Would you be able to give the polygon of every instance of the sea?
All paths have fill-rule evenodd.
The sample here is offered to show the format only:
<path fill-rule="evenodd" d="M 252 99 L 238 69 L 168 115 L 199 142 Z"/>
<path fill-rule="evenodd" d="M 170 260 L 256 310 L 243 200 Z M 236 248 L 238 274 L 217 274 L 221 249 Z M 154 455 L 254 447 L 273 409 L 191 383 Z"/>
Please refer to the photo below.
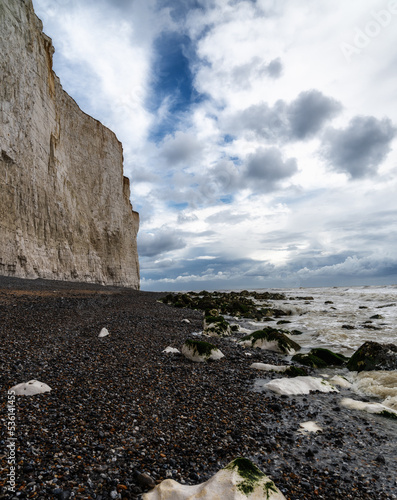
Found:
<path fill-rule="evenodd" d="M 278 292 L 285 295 L 285 300 L 264 301 L 288 313 L 287 317 L 278 318 L 291 322 L 280 326 L 283 330 L 301 330 L 302 335 L 291 337 L 302 346 L 302 352 L 307 352 L 316 347 L 323 347 L 350 357 L 365 341 L 373 341 L 383 344 L 397 344 L 397 285 L 382 286 L 334 287 L 255 290 L 259 292 Z M 384 371 L 350 372 L 345 368 L 340 368 L 324 374 L 325 376 L 340 375 L 351 383 L 350 389 L 354 397 L 377 402 L 397 411 L 397 371 Z M 269 322 L 263 323 L 240 318 L 237 322 L 243 332 L 255 331 L 264 326 L 276 326 Z"/>

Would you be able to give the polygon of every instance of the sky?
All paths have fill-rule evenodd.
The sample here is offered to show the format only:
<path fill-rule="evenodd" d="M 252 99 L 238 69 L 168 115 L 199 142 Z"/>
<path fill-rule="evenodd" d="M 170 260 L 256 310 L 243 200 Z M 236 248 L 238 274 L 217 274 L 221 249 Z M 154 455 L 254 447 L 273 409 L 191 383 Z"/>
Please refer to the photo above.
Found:
<path fill-rule="evenodd" d="M 124 147 L 124 171 L 131 181 L 131 202 L 140 215 L 139 248 L 142 290 L 203 290 L 375 285 L 397 284 L 397 0 L 179 0 L 33 0 L 34 7 L 55 47 L 54 68 L 64 88 L 86 112 L 114 131 Z"/>

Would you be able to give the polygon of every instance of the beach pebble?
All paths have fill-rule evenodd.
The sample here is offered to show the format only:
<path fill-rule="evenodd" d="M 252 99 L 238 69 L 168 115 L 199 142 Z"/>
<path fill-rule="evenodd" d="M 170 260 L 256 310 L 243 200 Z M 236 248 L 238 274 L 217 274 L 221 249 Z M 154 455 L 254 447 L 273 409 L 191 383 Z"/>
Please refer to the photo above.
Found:
<path fill-rule="evenodd" d="M 101 338 L 105 337 L 110 335 L 109 331 L 105 328 L 102 328 L 100 332 L 98 337 Z"/>

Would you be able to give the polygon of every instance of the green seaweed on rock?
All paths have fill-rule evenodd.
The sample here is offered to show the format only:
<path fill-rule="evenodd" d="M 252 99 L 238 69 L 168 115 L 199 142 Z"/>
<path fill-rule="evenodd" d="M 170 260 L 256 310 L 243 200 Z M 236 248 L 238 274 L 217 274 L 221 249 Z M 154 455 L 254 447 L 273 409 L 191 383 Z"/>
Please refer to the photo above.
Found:
<path fill-rule="evenodd" d="M 204 341 L 201 341 L 189 339 L 185 341 L 185 345 L 186 345 L 199 355 L 207 358 L 212 355 L 211 354 L 213 350 L 217 350 L 218 348 L 216 346 Z"/>
<path fill-rule="evenodd" d="M 267 476 L 252 462 L 248 459 L 242 457 L 238 457 L 225 467 L 226 470 L 232 470 L 237 469 L 237 471 L 243 480 L 237 486 L 242 493 L 247 496 L 251 494 L 261 480 Z M 267 499 L 269 499 L 271 492 L 277 492 L 277 488 L 273 482 L 269 480 L 263 486 Z"/>

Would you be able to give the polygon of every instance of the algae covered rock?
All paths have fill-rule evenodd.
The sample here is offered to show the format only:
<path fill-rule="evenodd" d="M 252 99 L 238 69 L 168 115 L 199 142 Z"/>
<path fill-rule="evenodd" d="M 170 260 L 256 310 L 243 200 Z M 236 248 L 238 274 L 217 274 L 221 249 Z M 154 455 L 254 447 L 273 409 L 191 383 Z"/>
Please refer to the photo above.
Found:
<path fill-rule="evenodd" d="M 210 360 L 217 360 L 223 358 L 224 354 L 214 345 L 207 342 L 195 340 L 188 339 L 185 343 L 182 348 L 182 354 L 187 358 L 195 362 L 204 362 Z"/>
<path fill-rule="evenodd" d="M 354 353 L 347 364 L 347 368 L 351 371 L 356 371 L 387 370 L 397 370 L 397 346 L 394 344 L 380 344 L 376 342 L 367 341 Z"/>
<path fill-rule="evenodd" d="M 297 353 L 299 354 L 295 354 L 292 358 L 292 361 L 294 361 L 311 368 L 325 368 L 328 364 L 321 359 L 315 356 L 310 353 Z"/>
<path fill-rule="evenodd" d="M 271 327 L 267 327 L 262 330 L 256 331 L 242 338 L 239 342 L 246 346 L 256 347 L 267 350 L 278 352 L 289 355 L 294 353 L 300 350 L 300 346 L 281 331 Z"/>
<path fill-rule="evenodd" d="M 268 477 L 252 462 L 245 458 L 237 458 L 207 481 L 201 484 L 192 486 L 180 484 L 173 480 L 169 479 L 162 482 L 158 485 L 150 492 L 143 495 L 143 500 L 214 500 L 218 499 L 227 500 L 285 500 L 285 497 L 276 486 L 272 480 Z"/>
<path fill-rule="evenodd" d="M 335 353 L 333 351 L 323 348 L 315 348 L 310 351 L 310 353 L 325 362 L 329 366 L 341 366 L 345 364 L 348 360 L 350 359 L 341 354 Z"/>
<path fill-rule="evenodd" d="M 223 337 L 230 336 L 231 330 L 229 323 L 221 316 L 206 316 L 204 322 L 204 334 L 215 336 L 219 336 Z"/>
<path fill-rule="evenodd" d="M 341 366 L 345 364 L 349 359 L 340 354 L 333 353 L 333 352 L 327 349 L 321 348 L 316 348 L 307 353 L 300 353 L 293 356 L 292 360 L 309 367 L 314 368 L 324 368 L 328 366 Z"/>

